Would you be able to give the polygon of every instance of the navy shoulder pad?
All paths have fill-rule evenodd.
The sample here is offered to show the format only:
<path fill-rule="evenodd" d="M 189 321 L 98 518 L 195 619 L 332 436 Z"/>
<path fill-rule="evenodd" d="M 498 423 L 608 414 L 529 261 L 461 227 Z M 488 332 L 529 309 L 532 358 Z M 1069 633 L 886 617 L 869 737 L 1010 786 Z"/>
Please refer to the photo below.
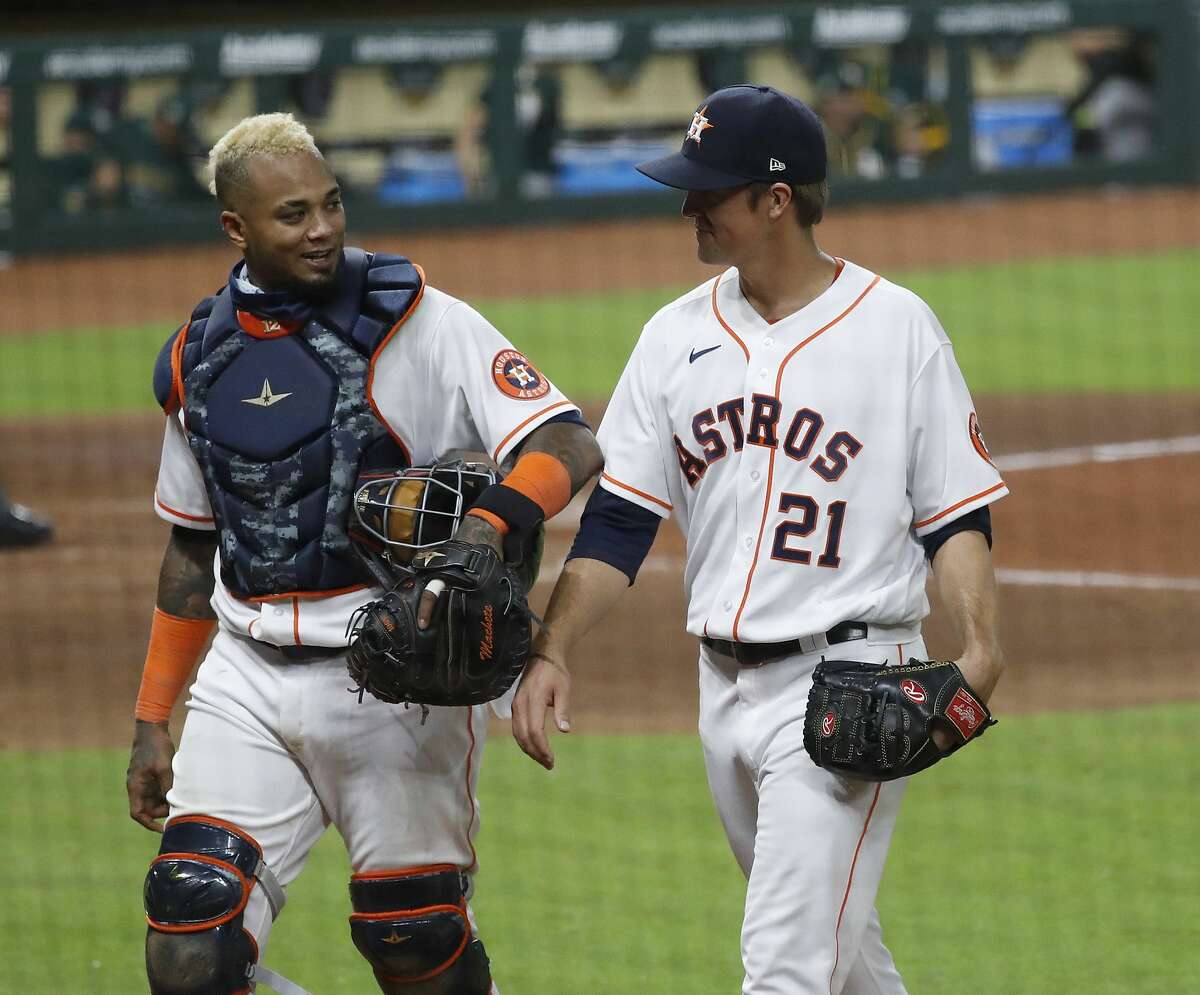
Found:
<path fill-rule="evenodd" d="M 411 313 L 423 293 L 425 282 L 424 275 L 420 268 L 403 256 L 380 253 L 372 255 L 366 275 L 361 313 L 352 330 L 353 343 L 372 356 L 391 330 Z"/>
<path fill-rule="evenodd" d="M 157 402 L 167 415 L 172 413 L 179 408 L 178 393 L 175 388 L 175 374 L 174 355 L 177 342 L 180 336 L 186 336 L 190 323 L 180 327 L 169 337 L 160 350 L 155 363 L 153 374 L 153 389 Z"/>
<path fill-rule="evenodd" d="M 179 409 L 182 401 L 175 386 L 182 377 L 183 355 L 185 348 L 202 340 L 204 330 L 216 300 L 214 296 L 203 299 L 193 311 L 190 319 L 170 336 L 160 350 L 155 364 L 153 376 L 153 387 L 156 400 L 168 415 Z"/>

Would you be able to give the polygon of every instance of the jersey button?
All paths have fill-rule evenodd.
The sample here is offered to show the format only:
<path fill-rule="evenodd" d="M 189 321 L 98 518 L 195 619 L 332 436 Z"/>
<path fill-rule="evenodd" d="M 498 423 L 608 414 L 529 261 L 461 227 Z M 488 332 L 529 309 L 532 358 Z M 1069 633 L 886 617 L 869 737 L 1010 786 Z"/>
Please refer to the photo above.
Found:
<path fill-rule="evenodd" d="M 746 549 L 750 549 L 753 544 L 753 536 L 746 536 L 744 539 L 744 544 Z"/>
<path fill-rule="evenodd" d="M 763 346 L 768 348 L 774 345 L 774 340 L 770 337 L 768 337 L 763 340 Z"/>
<path fill-rule="evenodd" d="M 283 608 L 277 606 L 274 610 L 274 614 L 277 616 L 283 616 L 285 612 Z"/>
<path fill-rule="evenodd" d="M 731 601 L 726 601 L 723 606 L 724 610 L 727 611 L 731 611 L 733 606 Z"/>
<path fill-rule="evenodd" d="M 759 380 L 765 380 L 769 375 L 769 370 L 765 368 L 759 371 Z"/>
<path fill-rule="evenodd" d="M 750 473 L 750 479 L 753 481 L 758 481 L 761 475 L 759 471 L 755 470 Z"/>

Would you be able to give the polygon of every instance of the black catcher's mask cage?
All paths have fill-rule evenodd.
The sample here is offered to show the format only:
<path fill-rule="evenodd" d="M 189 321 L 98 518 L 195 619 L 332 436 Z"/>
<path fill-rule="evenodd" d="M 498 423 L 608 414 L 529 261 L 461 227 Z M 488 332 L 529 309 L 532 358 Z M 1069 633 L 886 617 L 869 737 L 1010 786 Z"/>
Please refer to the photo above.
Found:
<path fill-rule="evenodd" d="M 359 476 L 354 495 L 348 533 L 358 553 L 379 582 L 389 589 L 412 570 L 409 565 L 415 553 L 437 547 L 453 537 L 463 517 L 485 488 L 497 482 L 501 476 L 492 464 L 464 459 L 452 459 L 429 466 L 411 468 L 401 471 L 373 471 Z"/>

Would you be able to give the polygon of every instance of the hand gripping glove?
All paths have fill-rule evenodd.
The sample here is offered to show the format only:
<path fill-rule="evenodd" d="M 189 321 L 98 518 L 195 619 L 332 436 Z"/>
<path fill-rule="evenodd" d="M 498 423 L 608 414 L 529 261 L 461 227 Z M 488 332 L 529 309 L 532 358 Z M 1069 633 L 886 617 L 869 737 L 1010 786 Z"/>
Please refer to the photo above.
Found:
<path fill-rule="evenodd" d="M 365 690 L 384 702 L 444 706 L 475 705 L 503 696 L 522 672 L 531 644 L 531 615 L 520 580 L 490 547 L 452 540 L 423 555 L 411 574 L 377 600 L 360 608 L 350 620 L 349 671 L 359 693 Z M 445 583 L 428 628 L 417 628 L 418 609 L 424 589 L 435 579 Z"/>
<path fill-rule="evenodd" d="M 889 781 L 922 771 L 956 750 L 996 722 L 977 694 L 972 690 L 955 663 L 911 659 L 904 665 L 890 667 L 851 661 L 821 661 L 815 669 L 807 706 L 804 730 L 804 747 L 817 765 L 851 778 L 873 781 Z M 938 749 L 930 734 L 939 726 L 949 735 L 952 744 L 944 751 Z"/>

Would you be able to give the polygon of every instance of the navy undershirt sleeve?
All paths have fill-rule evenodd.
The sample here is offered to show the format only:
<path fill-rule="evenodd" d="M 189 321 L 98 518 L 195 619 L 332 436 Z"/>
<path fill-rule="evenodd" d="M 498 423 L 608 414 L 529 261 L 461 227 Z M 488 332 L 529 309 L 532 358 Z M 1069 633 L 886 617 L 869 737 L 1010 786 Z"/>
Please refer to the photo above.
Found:
<path fill-rule="evenodd" d="M 985 505 L 962 516 L 933 532 L 921 538 L 926 557 L 931 563 L 942 545 L 955 534 L 966 531 L 977 531 L 983 534 L 990 550 L 992 546 L 992 527 L 989 507 Z"/>
<path fill-rule="evenodd" d="M 661 521 L 660 516 L 616 495 L 597 485 L 593 491 L 584 509 L 580 528 L 567 559 L 582 558 L 596 559 L 608 563 L 624 573 L 633 585 L 638 570 L 650 550 Z"/>

